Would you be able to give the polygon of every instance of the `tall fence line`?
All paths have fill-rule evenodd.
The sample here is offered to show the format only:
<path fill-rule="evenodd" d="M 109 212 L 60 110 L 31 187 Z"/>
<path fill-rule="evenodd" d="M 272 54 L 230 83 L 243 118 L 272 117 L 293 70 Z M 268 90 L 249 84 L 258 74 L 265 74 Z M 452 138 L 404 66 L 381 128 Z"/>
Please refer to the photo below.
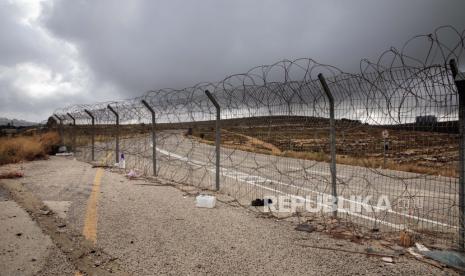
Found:
<path fill-rule="evenodd" d="M 163 89 L 151 91 L 133 99 L 84 105 L 74 105 L 58 110 L 54 113 L 64 143 L 71 145 L 79 158 L 89 161 L 102 160 L 110 154 L 118 164 L 123 155 L 128 169 L 136 169 L 140 174 L 157 176 L 178 182 L 222 191 L 245 203 L 256 198 L 287 196 L 293 202 L 316 203 L 318 197 L 332 196 L 332 201 L 325 203 L 319 214 L 328 213 L 370 227 L 396 231 L 409 230 L 446 241 L 462 249 L 464 245 L 465 184 L 464 133 L 465 100 L 463 75 L 457 65 L 463 62 L 465 32 L 447 26 L 436 29 L 433 34 L 415 36 L 399 50 L 393 48 L 382 54 L 375 64 L 363 59 L 358 73 L 347 73 L 335 67 L 318 63 L 311 59 L 284 60 L 272 65 L 256 67 L 243 74 L 232 75 L 217 83 L 202 83 L 183 89 Z M 381 208 L 379 202 L 388 203 L 389 208 Z"/>

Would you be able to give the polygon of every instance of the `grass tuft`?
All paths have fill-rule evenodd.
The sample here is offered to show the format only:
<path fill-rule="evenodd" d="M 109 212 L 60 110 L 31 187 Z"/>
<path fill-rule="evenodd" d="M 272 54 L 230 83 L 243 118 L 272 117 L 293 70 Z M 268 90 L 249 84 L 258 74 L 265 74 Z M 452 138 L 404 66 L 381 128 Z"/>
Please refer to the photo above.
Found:
<path fill-rule="evenodd" d="M 0 165 L 11 163 L 17 163 L 21 161 L 29 161 L 33 160 L 46 158 L 48 153 L 52 151 L 53 146 L 59 144 L 59 135 L 55 132 L 48 132 L 43 134 L 38 134 L 30 136 L 22 136 L 10 138 L 0 138 Z"/>

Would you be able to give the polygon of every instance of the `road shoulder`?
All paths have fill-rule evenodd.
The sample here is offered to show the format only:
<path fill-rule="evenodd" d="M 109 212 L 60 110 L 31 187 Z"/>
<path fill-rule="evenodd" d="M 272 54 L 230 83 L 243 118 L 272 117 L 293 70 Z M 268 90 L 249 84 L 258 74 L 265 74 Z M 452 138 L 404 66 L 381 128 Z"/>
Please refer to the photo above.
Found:
<path fill-rule="evenodd" d="M 22 212 L 23 222 L 29 228 L 33 229 L 31 233 L 33 245 L 31 249 L 39 252 L 41 262 L 57 263 L 56 260 L 65 259 L 72 265 L 73 271 L 79 271 L 87 275 L 129 275 L 122 270 L 114 258 L 95 246 L 70 227 L 66 227 L 66 221 L 61 218 L 52 211 L 38 198 L 19 181 L 15 180 L 1 180 L 0 187 L 7 191 L 11 197 L 15 202 L 10 203 L 18 213 Z M 38 272 L 44 275 L 71 275 L 70 266 L 63 268 L 56 269 L 46 268 L 42 271 L 32 271 L 43 266 L 37 265 L 31 270 L 31 274 L 21 273 L 21 275 L 34 275 Z M 60 252 L 51 252 L 52 254 L 45 253 L 42 248 L 49 248 L 55 246 L 60 249 Z M 21 258 L 20 265 L 24 264 L 26 259 L 31 258 L 26 254 Z M 21 246 L 22 250 L 31 251 L 25 246 Z M 18 231 L 16 228 L 12 228 L 13 232 Z M 9 266 L 12 262 L 4 263 Z M 42 251 L 33 247 L 40 247 Z M 6 213 L 5 216 L 13 216 Z M 18 227 L 23 227 L 21 223 Z M 68 273 L 62 269 L 68 270 Z"/>

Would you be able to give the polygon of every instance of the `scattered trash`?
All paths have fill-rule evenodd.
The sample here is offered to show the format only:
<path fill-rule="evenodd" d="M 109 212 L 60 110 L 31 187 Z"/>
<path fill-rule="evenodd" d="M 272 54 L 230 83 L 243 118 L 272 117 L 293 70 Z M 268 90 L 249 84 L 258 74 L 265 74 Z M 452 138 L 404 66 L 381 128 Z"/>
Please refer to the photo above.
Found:
<path fill-rule="evenodd" d="M 140 175 L 138 174 L 136 170 L 132 169 L 131 169 L 126 176 L 130 179 L 134 179 L 140 177 Z"/>
<path fill-rule="evenodd" d="M 305 223 L 304 224 L 300 224 L 295 227 L 295 230 L 300 231 L 308 232 L 310 233 L 314 231 L 315 231 L 315 227 L 312 225 Z"/>
<path fill-rule="evenodd" d="M 368 255 L 368 256 L 387 257 L 394 258 L 395 256 L 393 255 L 381 252 L 377 252 L 370 248 L 370 250 L 366 249 L 365 252 L 358 251 L 345 249 L 343 248 L 334 248 L 321 246 L 313 245 L 301 244 L 297 244 L 303 247 L 307 247 L 311 248 L 328 250 L 344 252 L 350 253 Z"/>
<path fill-rule="evenodd" d="M 124 159 L 120 159 L 120 160 L 119 162 L 114 164 L 114 167 L 121 169 L 125 169 L 126 168 L 125 164 L 125 160 Z"/>
<path fill-rule="evenodd" d="M 405 248 L 398 245 L 394 245 L 396 244 L 389 246 L 390 248 L 396 252 L 396 254 L 400 255 L 404 255 L 405 253 Z"/>
<path fill-rule="evenodd" d="M 0 179 L 5 179 L 20 178 L 24 176 L 22 172 L 8 172 L 0 174 Z"/>
<path fill-rule="evenodd" d="M 56 153 L 55 156 L 71 156 L 75 155 L 71 152 L 65 152 L 61 153 Z"/>
<path fill-rule="evenodd" d="M 67 147 L 63 145 L 64 146 L 60 146 L 58 149 L 58 153 L 66 153 L 67 151 Z"/>
<path fill-rule="evenodd" d="M 382 257 L 382 260 L 387 263 L 393 263 L 394 262 L 392 258 L 390 257 Z"/>
<path fill-rule="evenodd" d="M 196 197 L 196 206 L 202 208 L 214 208 L 216 203 L 216 199 L 214 196 L 204 195 L 200 195 Z"/>
<path fill-rule="evenodd" d="M 423 252 L 430 251 L 427 247 L 419 243 L 415 243 L 415 245 L 417 249 L 419 252 Z"/>
<path fill-rule="evenodd" d="M 465 255 L 459 252 L 451 251 L 450 251 L 428 250 L 427 251 L 423 251 L 420 253 L 442 264 L 458 269 L 462 271 L 465 271 Z"/>
<path fill-rule="evenodd" d="M 48 207 L 43 206 L 45 207 L 43 207 L 37 211 L 39 212 L 39 213 L 43 215 L 48 215 L 52 213 L 49 209 L 46 208 Z"/>
<path fill-rule="evenodd" d="M 120 169 L 124 169 L 126 168 L 125 163 L 125 157 L 123 153 L 121 153 L 120 158 L 119 167 Z"/>
<path fill-rule="evenodd" d="M 410 254 L 418 259 L 422 259 L 423 257 L 423 256 L 415 251 L 415 248 L 411 247 L 410 246 L 407 250 L 408 254 L 409 252 Z"/>
<path fill-rule="evenodd" d="M 426 258 L 423 256 L 425 256 L 431 252 L 432 251 L 423 251 L 419 253 L 416 251 L 415 247 L 411 247 L 407 249 L 407 252 L 416 258 L 416 260 L 429 264 L 442 269 L 445 266 L 431 257 L 430 258 Z M 456 268 L 459 269 L 461 268 Z"/>
<path fill-rule="evenodd" d="M 269 199 L 262 199 L 256 198 L 258 199 L 252 200 L 251 205 L 252 206 L 258 207 L 260 206 L 264 206 L 270 204 L 272 204 L 272 200 L 268 198 Z"/>

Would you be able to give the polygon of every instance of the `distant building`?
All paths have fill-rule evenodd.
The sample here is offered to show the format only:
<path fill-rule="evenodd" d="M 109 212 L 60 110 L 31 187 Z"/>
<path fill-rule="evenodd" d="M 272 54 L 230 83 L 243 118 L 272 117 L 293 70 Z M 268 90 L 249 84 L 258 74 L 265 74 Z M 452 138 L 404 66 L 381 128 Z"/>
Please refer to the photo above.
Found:
<path fill-rule="evenodd" d="M 437 117 L 433 115 L 426 115 L 424 116 L 417 116 L 415 122 L 416 124 L 423 125 L 433 125 L 437 123 Z"/>

